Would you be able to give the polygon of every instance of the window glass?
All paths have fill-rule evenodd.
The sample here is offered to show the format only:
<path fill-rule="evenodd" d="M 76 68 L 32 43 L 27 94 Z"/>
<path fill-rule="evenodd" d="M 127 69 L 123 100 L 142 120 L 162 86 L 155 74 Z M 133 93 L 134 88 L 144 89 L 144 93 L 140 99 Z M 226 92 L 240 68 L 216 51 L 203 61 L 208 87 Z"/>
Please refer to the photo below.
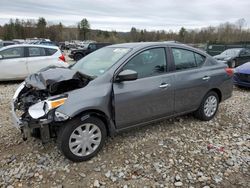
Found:
<path fill-rule="evenodd" d="M 190 51 L 182 49 L 172 48 L 172 49 L 174 60 L 176 70 L 179 70 L 192 68 L 197 67 L 194 53 Z"/>
<path fill-rule="evenodd" d="M 166 59 L 165 52 L 164 48 L 154 48 L 156 49 L 152 49 L 144 51 L 132 58 L 123 68 L 123 70 L 129 69 L 132 70 L 136 71 L 138 74 L 138 78 L 150 77 L 151 76 L 158 75 L 162 73 L 166 72 Z"/>
<path fill-rule="evenodd" d="M 29 50 L 29 57 L 44 56 L 45 56 L 45 52 L 44 48 L 34 47 L 30 47 L 28 48 Z"/>
<path fill-rule="evenodd" d="M 248 49 L 246 49 L 246 55 L 249 56 L 250 56 L 250 50 Z"/>
<path fill-rule="evenodd" d="M 48 56 L 55 54 L 57 50 L 56 49 L 46 48 L 47 53 L 47 57 Z"/>
<path fill-rule="evenodd" d="M 243 49 L 240 54 L 240 56 L 249 56 L 250 54 L 250 50 L 248 49 Z"/>
<path fill-rule="evenodd" d="M 76 70 L 88 75 L 92 76 L 97 77 L 103 74 L 104 73 L 111 67 L 121 58 L 131 50 L 130 48 L 113 48 L 109 47 L 111 48 L 102 48 L 99 50 L 95 51 L 92 53 L 91 53 L 80 60 L 75 64 L 71 67 L 71 69 Z"/>
<path fill-rule="evenodd" d="M 4 58 L 17 58 L 24 57 L 24 48 L 16 47 L 17 48 L 13 48 L 7 49 L 1 52 L 0 53 L 3 57 Z"/>
<path fill-rule="evenodd" d="M 91 50 L 95 50 L 96 49 L 96 45 L 94 44 L 90 44 L 89 47 Z"/>
<path fill-rule="evenodd" d="M 195 53 L 194 52 L 195 56 L 196 62 L 198 66 L 201 66 L 205 61 L 205 57 L 199 54 Z"/>

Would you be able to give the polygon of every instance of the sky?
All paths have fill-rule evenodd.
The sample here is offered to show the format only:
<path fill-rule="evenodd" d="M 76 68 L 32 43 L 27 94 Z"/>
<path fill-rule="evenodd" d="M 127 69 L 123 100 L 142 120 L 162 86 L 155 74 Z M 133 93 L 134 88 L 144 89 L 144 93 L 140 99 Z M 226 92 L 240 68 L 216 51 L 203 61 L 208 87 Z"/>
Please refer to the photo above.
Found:
<path fill-rule="evenodd" d="M 209 26 L 216 26 L 221 23 L 230 22 L 236 22 L 239 18 L 244 18 L 247 24 L 250 24 L 250 13 L 249 9 L 250 5 L 250 0 L 0 0 L 0 26 L 8 22 L 10 18 L 29 19 L 37 19 L 40 17 L 44 17 L 49 23 L 57 23 L 61 22 L 67 26 L 72 26 L 77 24 L 82 18 L 86 18 L 90 23 L 92 29 L 112 30 L 121 31 L 129 31 L 132 26 L 139 29 L 156 30 L 171 30 L 175 31 L 179 30 L 182 26 L 188 29 L 196 29 Z"/>

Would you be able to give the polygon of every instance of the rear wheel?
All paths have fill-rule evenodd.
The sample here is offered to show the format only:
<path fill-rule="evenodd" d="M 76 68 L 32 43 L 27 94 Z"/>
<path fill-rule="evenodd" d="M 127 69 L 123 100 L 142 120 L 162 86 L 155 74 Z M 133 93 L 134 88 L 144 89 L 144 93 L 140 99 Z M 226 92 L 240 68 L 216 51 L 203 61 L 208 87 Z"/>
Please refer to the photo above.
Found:
<path fill-rule="evenodd" d="M 107 133 L 105 125 L 101 120 L 95 117 L 91 117 L 87 119 L 83 121 L 82 121 L 78 118 L 68 122 L 60 131 L 59 131 L 57 143 L 58 141 L 58 147 L 65 156 L 70 160 L 75 162 L 79 162 L 88 160 L 95 156 L 100 150 L 102 148 L 107 136 Z"/>
<path fill-rule="evenodd" d="M 209 91 L 211 92 L 207 93 L 203 99 L 201 104 L 198 110 L 194 113 L 195 117 L 203 121 L 208 121 L 212 119 L 215 115 L 218 109 L 219 103 L 219 99 L 217 93 L 213 91 Z"/>

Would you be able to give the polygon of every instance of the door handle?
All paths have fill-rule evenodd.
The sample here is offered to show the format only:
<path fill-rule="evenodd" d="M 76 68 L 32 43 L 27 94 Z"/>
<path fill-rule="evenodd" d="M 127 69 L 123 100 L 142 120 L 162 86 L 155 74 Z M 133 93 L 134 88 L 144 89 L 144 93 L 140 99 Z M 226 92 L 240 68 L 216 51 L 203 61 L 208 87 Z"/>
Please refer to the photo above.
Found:
<path fill-rule="evenodd" d="M 164 83 L 163 83 L 158 87 L 161 88 L 165 88 L 169 86 L 170 86 L 170 84 Z"/>
<path fill-rule="evenodd" d="M 212 77 L 209 76 L 205 76 L 201 79 L 204 80 L 208 80 Z"/>

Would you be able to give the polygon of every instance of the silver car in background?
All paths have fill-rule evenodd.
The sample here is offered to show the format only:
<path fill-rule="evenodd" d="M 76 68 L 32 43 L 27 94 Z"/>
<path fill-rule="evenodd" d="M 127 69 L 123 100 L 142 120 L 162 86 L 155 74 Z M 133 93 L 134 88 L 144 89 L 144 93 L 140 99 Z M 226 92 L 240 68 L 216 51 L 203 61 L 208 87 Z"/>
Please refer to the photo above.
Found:
<path fill-rule="evenodd" d="M 215 116 L 220 102 L 231 97 L 233 88 L 232 81 L 233 71 L 223 63 L 218 62 L 206 53 L 182 44 L 170 42 L 157 42 L 155 43 L 132 43 L 112 45 L 96 51 L 88 55 L 69 68 L 52 68 L 41 71 L 26 78 L 17 90 L 12 100 L 12 112 L 15 126 L 22 130 L 24 139 L 27 139 L 30 135 L 41 138 L 44 143 L 48 142 L 51 138 L 56 138 L 58 147 L 67 158 L 73 161 L 85 161 L 95 156 L 102 147 L 107 137 L 136 126 L 140 126 L 167 118 L 184 114 L 193 113 L 199 120 L 208 121 Z"/>
<path fill-rule="evenodd" d="M 38 71 L 48 66 L 67 67 L 69 65 L 65 62 L 65 58 L 64 56 L 58 47 L 54 46 L 33 45 L 25 44 L 19 44 L 17 45 L 12 45 L 0 48 L 0 81 L 15 80 L 22 80 L 30 74 L 36 73 Z"/>

